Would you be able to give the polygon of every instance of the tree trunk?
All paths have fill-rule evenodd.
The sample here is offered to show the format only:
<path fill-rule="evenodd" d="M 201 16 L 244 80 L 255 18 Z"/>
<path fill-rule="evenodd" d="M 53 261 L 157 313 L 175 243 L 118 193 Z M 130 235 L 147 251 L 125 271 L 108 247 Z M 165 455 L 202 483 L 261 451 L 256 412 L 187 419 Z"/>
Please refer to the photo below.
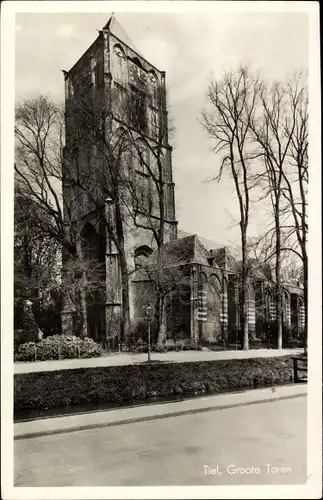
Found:
<path fill-rule="evenodd" d="M 79 270 L 80 276 L 79 281 L 80 303 L 80 307 L 82 320 L 81 337 L 84 338 L 88 337 L 87 309 L 86 296 L 86 273 L 84 267 L 84 263 L 81 239 L 79 235 L 77 235 L 76 242 L 77 262 L 77 266 L 79 266 Z"/>
<path fill-rule="evenodd" d="M 164 241 L 165 219 L 164 181 L 163 176 L 163 166 L 159 164 L 158 166 L 159 170 L 160 187 L 159 200 L 160 219 L 159 223 L 158 240 L 157 270 L 157 281 L 159 289 L 158 298 L 158 338 L 157 342 L 158 346 L 162 345 L 166 337 L 166 320 L 165 301 L 165 297 L 161 291 L 161 284 L 163 272 L 163 257 Z"/>
<path fill-rule="evenodd" d="M 276 289 L 276 313 L 277 335 L 277 349 L 282 349 L 282 331 L 283 327 L 282 322 L 282 301 L 281 278 L 281 233 L 279 215 L 279 206 L 277 203 L 277 213 L 275 217 L 276 233 L 276 258 L 275 267 Z"/>
<path fill-rule="evenodd" d="M 123 342 L 127 342 L 129 334 L 130 326 L 130 315 L 129 292 L 129 283 L 128 268 L 125 250 L 125 243 L 124 234 L 123 219 L 118 195 L 116 197 L 115 207 L 116 211 L 116 234 L 118 243 L 119 257 L 122 290 L 121 295 L 122 304 L 121 311 L 121 337 Z"/>
<path fill-rule="evenodd" d="M 247 310 L 248 306 L 247 301 L 247 285 L 243 277 L 242 282 L 242 290 L 241 311 L 241 315 L 242 337 L 242 349 L 244 350 L 248 350 L 249 348 L 249 339 Z"/>
<path fill-rule="evenodd" d="M 249 348 L 248 318 L 247 312 L 248 310 L 248 269 L 247 262 L 246 239 L 246 231 L 244 227 L 241 228 L 242 258 L 242 282 L 241 305 L 241 315 L 242 337 L 242 350 L 248 350 Z"/>
<path fill-rule="evenodd" d="M 305 314 L 304 321 L 304 352 L 307 353 L 308 341 L 308 260 L 307 255 L 305 250 L 303 253 L 303 271 L 304 293 L 304 316 Z"/>
<path fill-rule="evenodd" d="M 127 342 L 129 337 L 130 327 L 130 314 L 129 291 L 129 281 L 127 264 L 125 255 L 124 250 L 124 246 L 123 249 L 120 253 L 120 266 L 122 285 L 122 305 L 121 328 L 121 333 L 123 342 Z"/>
<path fill-rule="evenodd" d="M 161 295 L 159 295 L 158 300 L 158 336 L 157 343 L 158 347 L 162 346 L 166 338 L 166 320 L 165 299 L 166 298 Z"/>

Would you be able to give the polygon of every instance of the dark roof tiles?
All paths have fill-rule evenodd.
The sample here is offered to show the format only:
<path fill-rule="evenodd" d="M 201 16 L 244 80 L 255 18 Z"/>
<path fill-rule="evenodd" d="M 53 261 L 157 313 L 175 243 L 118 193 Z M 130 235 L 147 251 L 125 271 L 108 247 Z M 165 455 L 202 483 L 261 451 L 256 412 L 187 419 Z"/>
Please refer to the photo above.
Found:
<path fill-rule="evenodd" d="M 180 265 L 191 264 L 195 263 L 196 264 L 209 265 L 209 254 L 196 235 L 191 235 L 168 242 L 164 246 L 162 261 L 163 261 L 163 266 Z M 149 259 L 149 263 L 153 265 L 157 264 L 157 259 L 158 253 L 156 249 Z"/>

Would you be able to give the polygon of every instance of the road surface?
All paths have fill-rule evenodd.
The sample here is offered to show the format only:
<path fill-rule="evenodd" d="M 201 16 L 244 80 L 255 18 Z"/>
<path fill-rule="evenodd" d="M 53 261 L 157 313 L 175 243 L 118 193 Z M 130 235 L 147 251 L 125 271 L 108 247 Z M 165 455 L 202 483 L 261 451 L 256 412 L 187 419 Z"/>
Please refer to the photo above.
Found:
<path fill-rule="evenodd" d="M 306 481 L 306 395 L 295 398 L 213 411 L 128 424 L 25 439 L 15 441 L 15 486 L 141 486 L 275 484 L 300 484 Z"/>

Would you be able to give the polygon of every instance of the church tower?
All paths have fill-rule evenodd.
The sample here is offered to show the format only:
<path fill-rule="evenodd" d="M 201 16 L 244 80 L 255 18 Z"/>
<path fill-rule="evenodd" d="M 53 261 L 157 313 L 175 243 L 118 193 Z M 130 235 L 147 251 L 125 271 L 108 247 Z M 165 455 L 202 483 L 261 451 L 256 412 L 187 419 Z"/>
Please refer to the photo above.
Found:
<path fill-rule="evenodd" d="M 113 16 L 112 16 L 95 41 L 65 76 L 65 123 L 66 133 L 65 164 L 68 165 L 66 179 L 73 176 L 72 182 L 64 180 L 65 222 L 75 228 L 75 233 L 81 235 L 82 259 L 97 270 L 93 282 L 87 280 L 86 302 L 88 335 L 100 341 L 115 335 L 119 336 L 122 311 L 124 279 L 121 272 L 121 259 L 118 239 L 115 234 L 121 234 L 129 278 L 128 282 L 130 319 L 134 314 L 134 299 L 131 284 L 137 264 L 149 257 L 156 247 L 154 232 L 160 219 L 156 169 L 162 165 L 162 176 L 164 191 L 165 242 L 178 238 L 175 212 L 174 187 L 172 172 L 172 149 L 168 142 L 168 125 L 165 72 L 159 70 L 138 52 Z M 78 314 L 67 300 L 63 316 L 63 330 L 71 329 L 73 314 L 76 319 Z M 64 256 L 63 269 L 69 267 L 70 257 Z M 101 138 L 96 138 L 98 129 L 105 131 Z M 104 293 L 101 286 L 95 287 L 104 280 Z M 73 330 L 77 329 L 77 318 L 74 322 Z M 114 188 L 118 183 L 118 194 Z M 120 233 L 120 220 L 122 220 L 122 228 Z M 132 140 L 122 140 L 126 136 Z M 122 178 L 122 183 L 115 180 Z"/>

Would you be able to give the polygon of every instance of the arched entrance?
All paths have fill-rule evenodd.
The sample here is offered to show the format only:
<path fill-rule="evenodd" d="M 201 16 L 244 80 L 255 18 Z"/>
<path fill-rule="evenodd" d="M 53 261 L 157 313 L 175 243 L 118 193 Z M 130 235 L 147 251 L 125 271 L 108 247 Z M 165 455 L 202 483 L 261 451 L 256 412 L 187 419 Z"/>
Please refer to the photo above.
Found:
<path fill-rule="evenodd" d="M 105 266 L 105 239 L 95 228 L 92 224 L 86 223 L 81 233 L 85 273 L 86 277 L 86 295 L 87 311 L 88 333 L 89 337 L 98 342 L 103 342 L 106 336 L 105 327 L 105 289 L 106 285 Z"/>

